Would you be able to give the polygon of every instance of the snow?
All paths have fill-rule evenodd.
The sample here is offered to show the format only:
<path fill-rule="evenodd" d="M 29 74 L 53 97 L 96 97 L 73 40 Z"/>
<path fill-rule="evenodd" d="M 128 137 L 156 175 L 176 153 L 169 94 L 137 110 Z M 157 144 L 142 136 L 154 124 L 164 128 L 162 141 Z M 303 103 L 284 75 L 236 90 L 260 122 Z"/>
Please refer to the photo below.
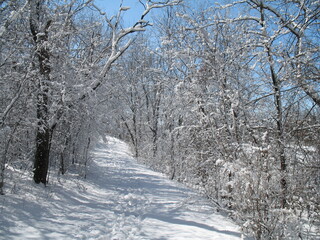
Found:
<path fill-rule="evenodd" d="M 130 9 L 130 7 L 124 7 L 126 6 L 122 7 L 121 6 L 120 11 L 126 11 Z"/>
<path fill-rule="evenodd" d="M 192 240 L 220 240 L 247 239 L 241 235 L 238 227 L 231 220 L 217 212 L 215 208 L 205 199 L 201 197 L 196 193 L 180 184 L 169 180 L 161 174 L 152 171 L 137 163 L 131 155 L 128 147 L 125 143 L 113 138 L 108 138 L 108 143 L 100 142 L 94 152 L 94 159 L 88 170 L 86 179 L 81 179 L 71 174 L 50 180 L 50 184 L 46 187 L 32 183 L 30 174 L 25 174 L 25 179 L 10 186 L 11 191 L 6 190 L 6 195 L 0 197 L 0 239 L 12 240 L 17 239 L 84 239 L 117 240 L 143 239 L 148 240 Z"/>

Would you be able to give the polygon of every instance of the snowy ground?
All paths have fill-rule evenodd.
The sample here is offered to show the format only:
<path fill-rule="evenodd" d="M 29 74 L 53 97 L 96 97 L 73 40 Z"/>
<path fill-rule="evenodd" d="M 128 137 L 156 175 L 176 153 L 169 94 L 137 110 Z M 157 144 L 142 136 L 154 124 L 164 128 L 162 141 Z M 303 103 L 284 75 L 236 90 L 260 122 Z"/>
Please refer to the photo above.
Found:
<path fill-rule="evenodd" d="M 152 171 L 137 163 L 130 155 L 128 148 L 124 143 L 110 137 L 107 144 L 101 142 L 96 148 L 94 161 L 88 171 L 87 179 L 83 180 L 72 177 L 65 177 L 53 182 L 47 187 L 34 184 L 30 178 L 27 183 L 13 189 L 15 195 L 9 192 L 4 196 L 0 196 L 0 239 L 6 240 L 21 239 L 84 239 L 117 240 L 143 239 L 148 240 L 215 240 L 242 239 L 237 226 L 228 219 L 215 211 L 214 207 L 210 206 L 206 200 L 200 197 L 195 193 L 179 184 L 170 181 L 160 174 Z"/>

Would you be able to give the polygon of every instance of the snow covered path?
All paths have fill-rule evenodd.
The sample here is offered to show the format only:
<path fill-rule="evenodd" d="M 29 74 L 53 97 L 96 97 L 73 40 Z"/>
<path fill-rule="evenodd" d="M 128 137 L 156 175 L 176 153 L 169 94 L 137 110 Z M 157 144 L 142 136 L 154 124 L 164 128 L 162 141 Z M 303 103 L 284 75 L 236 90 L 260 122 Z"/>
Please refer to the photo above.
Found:
<path fill-rule="evenodd" d="M 118 240 L 143 239 L 148 240 L 215 240 L 242 239 L 237 226 L 228 219 L 219 214 L 203 199 L 195 193 L 179 184 L 170 181 L 160 174 L 156 173 L 137 163 L 130 155 L 127 145 L 113 138 L 108 138 L 108 144 L 100 143 L 96 148 L 94 163 L 90 166 L 86 180 L 63 179 L 45 188 L 27 181 L 29 188 L 19 190 L 23 194 L 8 194 L 0 197 L 0 239 L 12 240 L 17 239 L 85 239 Z"/>

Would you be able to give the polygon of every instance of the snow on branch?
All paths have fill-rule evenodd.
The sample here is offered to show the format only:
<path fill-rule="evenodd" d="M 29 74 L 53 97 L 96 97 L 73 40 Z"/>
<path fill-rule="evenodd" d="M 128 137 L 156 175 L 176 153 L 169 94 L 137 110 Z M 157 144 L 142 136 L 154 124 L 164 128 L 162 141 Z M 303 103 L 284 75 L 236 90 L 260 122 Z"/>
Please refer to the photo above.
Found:
<path fill-rule="evenodd" d="M 143 5 L 145 9 L 141 16 L 140 20 L 133 26 L 135 26 L 141 23 L 142 19 L 143 21 L 145 17 L 152 9 L 158 8 L 162 8 L 170 6 L 174 6 L 182 3 L 184 1 L 182 0 L 173 0 L 161 1 L 157 1 L 147 0 L 145 4 L 144 4 L 142 0 L 139 0 L 139 2 Z"/>
<path fill-rule="evenodd" d="M 111 44 L 111 54 L 106 58 L 106 62 L 100 74 L 100 78 L 93 82 L 90 87 L 90 91 L 95 91 L 106 82 L 105 78 L 110 70 L 112 65 L 130 46 L 134 39 L 130 39 L 126 42 L 122 43 L 122 40 L 127 36 L 133 33 L 138 32 L 145 31 L 145 27 L 152 25 L 144 19 L 147 14 L 149 14 L 152 9 L 178 5 L 178 4 L 182 3 L 182 0 L 175 0 L 157 1 L 147 0 L 144 4 L 142 0 L 138 1 L 144 6 L 144 10 L 140 18 L 133 26 L 125 28 L 120 28 L 121 13 L 130 9 L 130 7 L 120 5 L 120 7 L 117 15 L 109 18 L 105 12 L 101 11 L 101 9 L 92 3 L 91 6 L 95 8 L 104 18 L 108 24 L 112 31 Z M 79 99 L 85 99 L 88 94 L 86 91 Z"/>
<path fill-rule="evenodd" d="M 130 7 L 129 7 L 123 6 L 125 7 L 121 7 L 120 10 L 121 11 L 125 11 L 130 10 Z"/>
<path fill-rule="evenodd" d="M 216 2 L 215 4 L 219 6 L 219 9 L 226 9 L 232 7 L 236 6 L 234 5 L 242 4 L 247 2 L 247 0 L 241 0 L 239 1 L 235 1 L 232 3 L 224 5 L 219 4 L 221 3 Z"/>
<path fill-rule="evenodd" d="M 250 16 L 243 16 L 241 17 L 240 17 L 232 19 L 221 19 L 213 20 L 213 22 L 211 23 L 200 26 L 197 26 L 193 28 L 186 28 L 186 30 L 193 30 L 202 29 L 213 26 L 217 24 L 229 24 L 234 22 L 247 21 L 254 21 L 259 23 L 260 21 L 260 19 L 256 17 Z"/>
<path fill-rule="evenodd" d="M 281 14 L 274 8 L 269 5 L 264 4 L 263 1 L 255 0 L 250 0 L 250 2 L 251 2 L 256 5 L 256 6 L 267 10 L 274 14 L 281 22 L 285 28 L 289 29 L 291 32 L 299 38 L 301 34 L 299 30 L 299 29 L 298 25 L 293 22 L 294 21 L 289 21 L 285 20 Z"/>
<path fill-rule="evenodd" d="M 2 37 L 2 36 L 5 32 L 11 23 L 15 21 L 21 13 L 23 13 L 28 4 L 28 1 L 26 1 L 24 5 L 17 11 L 12 11 L 10 14 L 10 15 L 6 21 L 4 21 L 4 22 L 0 28 L 0 37 Z"/>

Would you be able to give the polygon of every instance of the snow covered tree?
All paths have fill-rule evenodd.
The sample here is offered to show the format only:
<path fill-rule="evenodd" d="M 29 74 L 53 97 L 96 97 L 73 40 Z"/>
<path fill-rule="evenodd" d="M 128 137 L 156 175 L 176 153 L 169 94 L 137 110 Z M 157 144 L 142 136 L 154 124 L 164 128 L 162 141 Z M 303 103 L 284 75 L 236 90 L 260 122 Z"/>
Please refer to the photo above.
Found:
<path fill-rule="evenodd" d="M 29 117 L 34 111 L 29 108 L 31 101 L 30 96 L 34 90 L 31 80 L 33 75 L 31 71 L 32 59 L 32 53 L 29 47 L 32 42 L 26 29 L 28 29 L 27 3 L 24 1 L 2 1 L 0 5 L 0 16 L 1 20 L 0 31 L 0 70 L 1 74 L 0 85 L 0 106 L 1 112 L 0 117 L 1 147 L 1 181 L 0 185 L 3 186 L 5 176 L 4 172 L 9 162 L 17 167 L 24 168 L 27 164 L 30 154 L 30 150 L 33 146 L 33 142 L 27 142 L 26 139 L 33 139 L 32 124 Z"/>
<path fill-rule="evenodd" d="M 65 172 L 68 164 L 79 160 L 74 159 L 81 149 L 86 149 L 80 156 L 87 156 L 88 148 L 92 143 L 92 114 L 96 113 L 96 99 L 102 86 L 107 82 L 109 73 L 115 62 L 130 46 L 135 39 L 128 36 L 145 30 L 150 24 L 145 19 L 152 9 L 175 5 L 181 1 L 141 1 L 145 8 L 137 22 L 130 27 L 124 28 L 120 23 L 123 15 L 129 8 L 120 4 L 118 13 L 114 16 L 109 16 L 96 6 L 93 0 L 83 1 L 56 1 L 33 0 L 29 1 L 1 1 L 1 16 L 3 20 L 0 33 L 2 43 L 1 70 L 4 74 L 1 83 L 4 87 L 1 93 L 1 134 L 10 131 L 5 140 L 1 143 L 6 150 L 1 153 L 1 176 L 11 153 L 18 143 L 13 143 L 11 139 L 20 139 L 23 146 L 28 146 L 26 152 L 28 161 L 34 153 L 34 182 L 47 184 L 49 162 L 59 165 L 60 172 Z M 13 132 L 19 136 L 26 130 L 32 138 L 12 137 Z M 15 76 L 17 82 L 12 84 L 7 80 Z M 21 125 L 23 116 L 28 127 Z M 86 165 L 87 157 L 83 157 L 82 164 Z M 15 41 L 19 44 L 9 45 Z"/>
<path fill-rule="evenodd" d="M 130 9 L 121 5 L 117 15 L 113 17 L 109 17 L 92 3 L 92 6 L 103 16 L 108 28 L 110 29 L 110 43 L 102 47 L 101 52 L 102 54 L 95 56 L 91 52 L 88 60 L 92 63 L 88 70 L 92 73 L 85 77 L 85 79 L 90 81 L 84 85 L 86 85 L 85 91 L 82 92 L 77 101 L 86 101 L 92 93 L 97 92 L 100 87 L 106 82 L 106 77 L 115 61 L 129 48 L 133 40 L 131 39 L 126 41 L 125 38 L 129 34 L 142 31 L 149 25 L 148 22 L 144 21 L 144 17 L 154 8 L 159 8 L 177 4 L 180 2 L 178 1 L 173 1 L 157 2 L 147 1 L 145 5 L 145 11 L 142 13 L 141 18 L 138 22 L 131 27 L 123 28 L 120 25 L 121 16 L 123 12 Z M 44 141 L 36 141 L 47 145 L 42 148 L 38 146 L 37 150 L 41 151 L 39 152 L 41 161 L 37 161 L 37 155 L 36 153 L 35 170 L 35 181 L 39 182 L 37 175 L 37 170 L 38 162 L 46 167 L 40 169 L 39 171 L 42 175 L 40 182 L 46 183 L 45 182 L 46 170 L 47 162 L 47 158 L 43 158 L 42 155 L 46 156 L 49 155 L 50 149 L 48 149 L 51 143 L 47 142 L 50 138 L 50 133 L 41 133 L 41 136 L 45 135 L 46 140 Z M 53 130 L 56 126 L 57 122 L 61 117 L 63 113 L 60 112 L 61 108 L 56 113 L 55 121 L 51 125 Z M 98 76 L 94 77 L 93 69 L 97 63 L 101 63 L 104 62 L 101 66 Z M 75 104 L 76 98 L 71 102 L 69 103 L 69 107 L 73 108 Z M 83 5 L 86 6 L 93 1 L 88 1 Z M 92 47 L 89 51 L 95 51 Z M 88 139 L 88 145 L 90 142 L 89 137 Z M 46 98 L 41 97 L 41 100 Z M 45 150 L 48 150 L 47 154 Z M 40 111 L 45 111 L 45 109 Z"/>
<path fill-rule="evenodd" d="M 318 196 L 312 189 L 318 170 L 316 166 L 318 134 L 319 129 L 317 123 L 308 124 L 310 117 L 318 114 L 317 102 L 318 86 L 316 79 L 317 68 L 316 64 L 317 54 L 312 47 L 302 49 L 309 56 L 303 60 L 296 54 L 295 41 L 291 42 L 292 32 L 286 27 L 294 13 L 284 12 L 287 19 L 285 23 L 266 6 L 267 2 L 248 1 L 217 8 L 205 7 L 198 12 L 179 9 L 177 14 L 182 21 L 169 17 L 175 31 L 171 31 L 171 24 L 161 23 L 162 45 L 159 51 L 169 66 L 177 73 L 171 81 L 171 91 L 165 92 L 161 110 L 161 126 L 169 126 L 163 128 L 158 147 L 168 155 L 157 158 L 150 164 L 165 172 L 166 167 L 170 168 L 174 178 L 199 186 L 210 197 L 229 207 L 243 224 L 244 228 L 255 235 L 257 239 L 263 239 L 269 236 L 283 238 L 305 234 L 298 215 L 288 210 L 306 212 L 306 205 L 313 205 Z M 295 77 L 297 69 L 296 60 L 298 56 L 301 62 L 310 62 L 309 68 L 312 72 L 312 79 L 305 80 L 303 89 Z M 314 46 L 318 43 L 310 35 L 305 38 L 306 46 Z M 308 31 L 314 32 L 316 18 L 310 15 L 311 20 Z M 233 6 L 239 6 L 240 16 L 235 16 L 236 10 L 228 10 Z M 305 178 L 299 174 L 297 169 L 303 170 L 311 178 Z M 298 204 L 296 199 L 300 197 L 309 204 Z M 302 182 L 308 183 L 309 187 L 301 191 Z M 319 217 L 308 215 L 311 222 Z M 307 143 L 303 138 L 313 139 Z M 286 8 L 295 11 L 295 6 Z M 282 4 L 274 1 L 270 5 Z M 311 143 L 312 148 L 305 146 Z M 174 26 L 177 21 L 180 26 Z M 169 135 L 171 140 L 166 140 Z"/>
<path fill-rule="evenodd" d="M 272 158 L 262 160 L 265 162 L 270 160 L 279 166 L 279 170 L 270 168 L 266 173 L 270 176 L 265 179 L 270 186 L 274 185 L 274 190 L 270 189 L 266 186 L 259 191 L 267 193 L 269 196 L 259 196 L 259 201 L 270 198 L 270 193 L 274 191 L 279 193 L 277 196 L 272 197 L 279 200 L 279 206 L 261 202 L 259 209 L 264 209 L 264 217 L 255 221 L 254 231 L 258 239 L 273 235 L 278 237 L 287 238 L 291 234 L 302 235 L 302 230 L 296 229 L 294 233 L 287 229 L 291 225 L 284 219 L 290 215 L 277 208 L 291 208 L 295 198 L 299 197 L 304 198 L 309 194 L 293 191 L 300 181 L 305 181 L 303 177 L 293 180 L 292 175 L 296 175 L 294 165 L 302 160 L 297 160 L 297 155 L 301 154 L 314 159 L 316 151 L 305 151 L 303 147 L 297 148 L 297 146 L 305 145 L 305 142 L 293 140 L 293 132 L 300 128 L 288 123 L 299 121 L 305 122 L 306 119 L 295 120 L 297 105 L 304 106 L 309 113 L 317 114 L 314 110 L 318 100 L 319 84 L 316 76 L 318 71 L 315 63 L 319 53 L 314 50 L 319 45 L 318 36 L 313 34 L 318 25 L 319 5 L 312 1 L 258 1 L 254 0 L 241 3 L 236 2 L 232 4 L 243 10 L 238 17 L 233 18 L 231 22 L 247 22 L 248 26 L 248 37 L 245 47 L 254 50 L 250 64 L 263 81 L 261 85 L 265 91 L 269 89 L 270 95 L 266 94 L 260 97 L 256 96 L 255 104 L 273 95 L 274 111 L 269 108 L 265 109 L 274 117 L 269 122 L 265 132 L 268 137 L 262 139 L 269 139 L 267 153 L 261 154 Z M 278 225 L 274 225 L 273 217 L 280 219 Z M 271 209 L 278 209 L 279 213 L 272 215 Z M 280 189 L 277 188 L 275 178 L 280 182 Z M 318 126 L 312 125 L 315 132 L 319 131 Z M 314 139 L 312 145 L 316 147 L 318 140 Z M 313 180 L 315 176 L 312 170 L 310 175 Z M 311 137 L 314 134 L 304 132 Z M 309 68 L 313 73 L 307 74 Z M 312 201 L 305 200 L 313 205 Z M 302 69 L 307 72 L 302 74 Z M 299 169 L 305 169 L 301 165 Z M 261 149 L 266 149 L 261 145 Z M 315 193 L 311 194 L 316 197 Z M 312 101 L 309 101 L 306 96 Z"/>

